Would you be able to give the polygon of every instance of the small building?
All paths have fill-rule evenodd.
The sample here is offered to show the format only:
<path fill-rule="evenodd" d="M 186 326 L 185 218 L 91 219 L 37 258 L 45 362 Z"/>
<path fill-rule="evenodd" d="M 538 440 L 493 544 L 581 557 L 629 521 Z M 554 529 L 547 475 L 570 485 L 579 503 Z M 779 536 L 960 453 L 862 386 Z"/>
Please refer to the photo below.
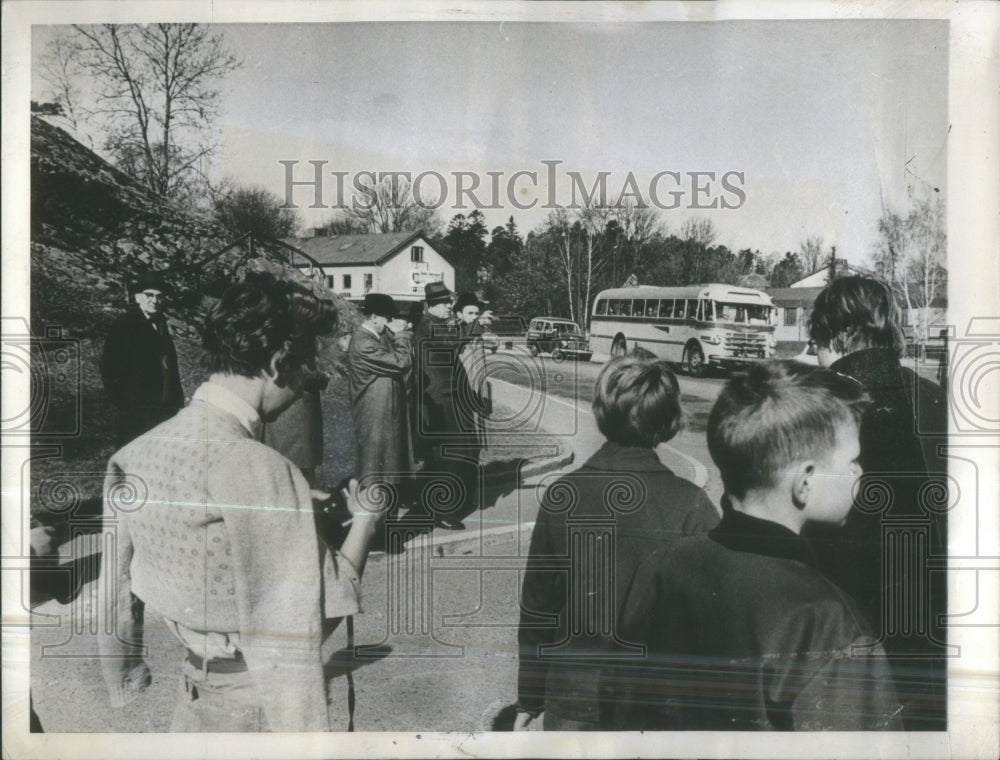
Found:
<path fill-rule="evenodd" d="M 773 303 L 777 310 L 777 320 L 775 334 L 776 342 L 807 342 L 809 338 L 808 320 L 812 310 L 814 301 L 824 287 L 812 287 L 767 288 L 765 292 L 771 297 Z"/>
<path fill-rule="evenodd" d="M 454 267 L 427 241 L 422 232 L 407 232 L 340 235 L 325 235 L 318 229 L 305 236 L 286 239 L 282 241 L 306 254 L 316 263 L 300 260 L 294 262 L 304 274 L 318 278 L 332 291 L 353 302 L 360 303 L 368 292 L 384 293 L 403 303 L 423 300 L 425 283 L 442 280 L 452 291 L 455 286 Z"/>

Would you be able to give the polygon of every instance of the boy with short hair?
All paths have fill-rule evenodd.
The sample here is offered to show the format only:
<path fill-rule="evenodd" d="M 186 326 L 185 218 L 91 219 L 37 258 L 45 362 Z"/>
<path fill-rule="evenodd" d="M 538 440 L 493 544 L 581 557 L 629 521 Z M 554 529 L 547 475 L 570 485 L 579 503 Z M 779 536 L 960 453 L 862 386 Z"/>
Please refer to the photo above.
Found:
<path fill-rule="evenodd" d="M 761 363 L 729 381 L 709 415 L 708 444 L 725 486 L 723 521 L 706 535 L 687 538 L 651 556 L 638 571 L 627 594 L 621 618 L 623 638 L 646 646 L 642 664 L 607 670 L 603 679 L 602 722 L 614 728 L 676 730 L 862 730 L 900 728 L 897 703 L 885 657 L 852 599 L 817 570 L 808 543 L 799 535 L 806 522 L 840 523 L 851 509 L 854 485 L 860 475 L 858 422 L 866 397 L 858 383 L 827 370 L 789 362 Z M 855 654 L 855 647 L 870 647 L 865 655 Z"/>
<path fill-rule="evenodd" d="M 613 627 L 626 589 L 641 560 L 657 549 L 683 537 L 705 532 L 719 523 L 719 514 L 702 489 L 675 474 L 660 461 L 655 448 L 675 437 L 682 425 L 679 384 L 666 362 L 631 356 L 607 362 L 595 385 L 593 409 L 597 425 L 607 441 L 585 464 L 550 484 L 542 500 L 532 535 L 522 589 L 519 646 L 518 712 L 514 730 L 526 729 L 542 712 L 545 731 L 594 730 L 599 728 L 599 687 L 602 662 L 623 653 Z M 546 617 L 558 624 L 544 625 Z"/>

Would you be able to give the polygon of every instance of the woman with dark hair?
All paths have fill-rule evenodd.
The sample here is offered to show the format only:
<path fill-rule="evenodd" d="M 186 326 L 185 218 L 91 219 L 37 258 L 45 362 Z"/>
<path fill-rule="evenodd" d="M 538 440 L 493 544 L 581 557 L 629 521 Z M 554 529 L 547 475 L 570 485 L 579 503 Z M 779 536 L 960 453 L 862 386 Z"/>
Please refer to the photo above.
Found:
<path fill-rule="evenodd" d="M 360 502 L 356 482 L 344 494 L 355 520 L 339 552 L 333 554 L 317 534 L 309 485 L 296 465 L 257 440 L 262 422 L 274 420 L 298 398 L 315 369 L 315 337 L 332 329 L 332 315 L 315 297 L 294 284 L 264 273 L 251 275 L 228 291 L 207 315 L 203 338 L 210 378 L 196 391 L 190 406 L 117 452 L 111 459 L 105 483 L 105 529 L 116 534 L 116 553 L 104 557 L 100 588 L 111 596 L 99 605 L 101 662 L 113 705 L 122 707 L 140 694 L 152 679 L 142 656 L 143 605 L 154 607 L 187 650 L 172 731 L 293 731 L 330 730 L 321 649 L 324 621 L 357 611 L 359 585 L 376 519 Z"/>
<path fill-rule="evenodd" d="M 909 730 L 943 730 L 945 726 L 945 631 L 939 619 L 947 610 L 944 564 L 947 552 L 946 519 L 940 507 L 947 503 L 946 466 L 936 451 L 947 431 L 946 399 L 938 386 L 901 365 L 904 343 L 896 305 L 886 284 L 869 277 L 851 276 L 834 280 L 817 296 L 810 322 L 810 336 L 816 345 L 819 364 L 860 381 L 872 400 L 860 427 L 862 478 L 855 503 L 843 527 L 824 528 L 813 537 L 819 560 L 827 575 L 857 599 L 894 664 L 898 690 L 905 709 L 903 716 Z"/>
<path fill-rule="evenodd" d="M 608 440 L 583 466 L 547 486 L 532 535 L 522 592 L 519 635 L 520 659 L 516 730 L 525 729 L 544 710 L 544 730 L 596 730 L 599 726 L 600 667 L 619 644 L 614 627 L 628 586 L 642 558 L 680 537 L 708 531 L 718 523 L 719 515 L 703 490 L 676 475 L 661 462 L 655 450 L 659 444 L 670 440 L 681 430 L 680 386 L 666 362 L 629 357 L 609 361 L 597 379 L 593 407 L 599 430 Z M 558 617 L 558 628 L 550 622 Z"/>

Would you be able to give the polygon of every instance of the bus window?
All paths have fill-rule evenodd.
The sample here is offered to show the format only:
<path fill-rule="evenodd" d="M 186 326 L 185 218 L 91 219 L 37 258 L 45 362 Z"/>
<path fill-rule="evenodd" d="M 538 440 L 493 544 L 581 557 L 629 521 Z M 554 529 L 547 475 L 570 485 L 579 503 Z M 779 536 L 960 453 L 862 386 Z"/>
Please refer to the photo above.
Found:
<path fill-rule="evenodd" d="M 748 324 L 762 325 L 766 325 L 770 323 L 770 317 L 771 307 L 760 305 L 749 305 L 747 308 L 747 316 Z"/>
<path fill-rule="evenodd" d="M 632 311 L 631 310 L 632 304 L 631 300 L 624 299 L 619 302 L 621 310 L 620 313 L 621 316 L 631 316 Z"/>
<path fill-rule="evenodd" d="M 674 305 L 673 317 L 676 319 L 684 319 L 686 314 L 685 310 L 685 306 L 686 302 L 684 299 L 676 299 Z"/>
<path fill-rule="evenodd" d="M 643 316 L 645 311 L 645 299 L 635 299 L 632 303 L 632 315 L 638 317 Z"/>
<path fill-rule="evenodd" d="M 706 321 L 714 321 L 714 312 L 713 310 L 714 302 L 710 300 L 704 300 L 701 302 L 704 310 L 704 314 L 703 319 Z"/>
<path fill-rule="evenodd" d="M 608 301 L 605 299 L 601 299 L 596 302 L 595 315 L 606 315 L 607 311 Z"/>
<path fill-rule="evenodd" d="M 673 299 L 664 299 L 659 301 L 659 314 L 661 318 L 670 318 L 672 315 L 673 303 Z"/>
<path fill-rule="evenodd" d="M 646 305 L 645 316 L 654 318 L 658 316 L 658 300 L 648 299 Z"/>
<path fill-rule="evenodd" d="M 716 302 L 715 307 L 716 320 L 726 322 L 737 322 L 737 315 L 738 308 L 736 304 Z"/>

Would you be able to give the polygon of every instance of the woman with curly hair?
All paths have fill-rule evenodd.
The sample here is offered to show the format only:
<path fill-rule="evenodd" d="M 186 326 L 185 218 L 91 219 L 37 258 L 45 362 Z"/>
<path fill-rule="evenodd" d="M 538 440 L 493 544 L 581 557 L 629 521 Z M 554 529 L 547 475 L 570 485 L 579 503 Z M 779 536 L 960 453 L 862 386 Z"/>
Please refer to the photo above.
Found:
<path fill-rule="evenodd" d="M 351 614 L 358 609 L 359 584 L 376 520 L 360 503 L 356 483 L 344 495 L 355 520 L 339 552 L 333 553 L 317 535 L 310 486 L 294 464 L 258 440 L 261 424 L 274 419 L 300 396 L 315 368 L 315 337 L 333 329 L 334 315 L 323 303 L 297 285 L 260 272 L 231 287 L 207 315 L 203 338 L 210 378 L 195 393 L 189 406 L 111 456 L 105 484 L 104 529 L 115 534 L 115 555 L 103 557 L 101 589 L 112 596 L 100 605 L 101 662 L 113 705 L 122 706 L 137 697 L 152 680 L 143 658 L 143 608 L 146 603 L 162 615 L 168 628 L 187 649 L 172 731 L 298 731 L 330 729 L 321 648 L 325 620 Z"/>

